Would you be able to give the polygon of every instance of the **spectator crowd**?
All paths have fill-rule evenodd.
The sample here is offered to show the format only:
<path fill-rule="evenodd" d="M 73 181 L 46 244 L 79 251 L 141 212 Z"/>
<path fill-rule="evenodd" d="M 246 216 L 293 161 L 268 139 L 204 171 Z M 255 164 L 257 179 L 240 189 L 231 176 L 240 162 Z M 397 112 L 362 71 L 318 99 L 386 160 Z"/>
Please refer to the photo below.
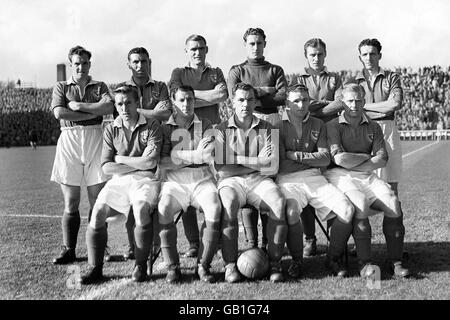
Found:
<path fill-rule="evenodd" d="M 403 108 L 396 113 L 396 124 L 400 130 L 423 130 L 450 129 L 450 66 L 446 70 L 440 66 L 433 66 L 420 68 L 414 71 L 410 68 L 396 68 L 395 71 L 401 75 L 404 94 L 403 101 Z M 50 107 L 52 94 L 52 89 L 24 88 L 0 88 L 0 147 L 19 146 L 29 145 L 29 136 L 32 131 L 36 132 L 38 139 L 38 145 L 52 145 L 56 144 L 60 131 L 58 122 L 54 117 Z M 228 117 L 231 113 L 229 100 L 220 109 L 220 114 L 223 119 Z M 356 72 L 348 71 L 340 71 L 343 82 L 354 76 Z"/>

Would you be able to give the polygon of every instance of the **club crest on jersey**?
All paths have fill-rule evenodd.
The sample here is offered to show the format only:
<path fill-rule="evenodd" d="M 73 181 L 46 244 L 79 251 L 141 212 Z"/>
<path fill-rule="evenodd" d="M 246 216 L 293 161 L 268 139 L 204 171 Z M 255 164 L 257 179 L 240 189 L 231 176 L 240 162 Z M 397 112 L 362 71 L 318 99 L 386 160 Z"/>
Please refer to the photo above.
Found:
<path fill-rule="evenodd" d="M 312 130 L 311 133 L 311 138 L 312 140 L 317 141 L 319 137 L 319 131 Z"/>
<path fill-rule="evenodd" d="M 149 131 L 148 129 L 145 130 L 140 132 L 139 138 L 141 143 L 143 144 L 147 144 L 148 141 Z"/>
<path fill-rule="evenodd" d="M 373 133 L 369 133 L 368 136 L 369 140 L 372 141 L 374 140 L 374 134 Z"/>
<path fill-rule="evenodd" d="M 216 83 L 218 81 L 218 77 L 216 73 L 211 73 L 210 76 L 210 80 L 211 78 L 212 82 Z"/>
<path fill-rule="evenodd" d="M 154 99 L 159 99 L 160 95 L 160 92 L 158 91 L 152 91 L 152 95 Z"/>

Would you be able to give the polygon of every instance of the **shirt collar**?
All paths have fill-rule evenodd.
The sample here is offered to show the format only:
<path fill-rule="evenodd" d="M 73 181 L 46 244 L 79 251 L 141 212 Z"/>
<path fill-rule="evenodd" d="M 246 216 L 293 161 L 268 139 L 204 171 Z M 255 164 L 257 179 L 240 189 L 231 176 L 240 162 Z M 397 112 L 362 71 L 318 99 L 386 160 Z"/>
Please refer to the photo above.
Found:
<path fill-rule="evenodd" d="M 309 71 L 312 70 L 310 67 L 304 67 L 304 68 L 300 74 L 300 76 L 311 76 L 312 74 L 313 73 Z M 325 65 L 324 69 L 318 74 L 320 75 L 324 74 L 327 75 L 328 73 L 327 67 Z"/>
<path fill-rule="evenodd" d="M 235 115 L 233 114 L 228 120 L 227 128 L 228 126 L 228 128 L 235 127 L 233 128 L 238 128 L 238 127 L 235 122 Z M 259 124 L 260 120 L 260 118 L 259 118 L 254 115 L 253 116 L 252 123 L 250 128 L 253 128 Z"/>
<path fill-rule="evenodd" d="M 205 63 L 205 67 L 204 70 L 209 69 L 207 68 L 211 68 L 211 67 L 210 63 L 206 61 Z M 192 68 L 189 61 L 188 61 L 185 66 L 185 68 Z"/>
<path fill-rule="evenodd" d="M 359 71 L 358 71 L 355 77 L 356 80 L 365 80 L 364 73 L 364 69 Z M 384 69 L 380 67 L 378 72 L 375 78 L 378 78 L 376 77 L 381 76 L 385 77 L 385 71 Z"/>
<path fill-rule="evenodd" d="M 67 84 L 70 85 L 75 85 L 79 84 L 73 79 L 73 76 L 72 76 L 67 80 Z M 99 81 L 93 80 L 91 76 L 89 76 L 89 80 L 86 86 L 91 84 L 95 84 L 99 83 Z"/>
<path fill-rule="evenodd" d="M 289 115 L 288 117 L 287 111 L 284 110 L 282 114 L 282 121 L 286 121 L 286 120 L 290 122 L 291 124 L 292 122 L 290 120 Z M 306 123 L 309 119 L 311 114 L 309 113 L 311 112 L 308 112 L 302 121 L 302 123 Z"/>
<path fill-rule="evenodd" d="M 344 117 L 345 111 L 343 111 L 339 116 L 338 120 L 340 124 L 343 123 L 349 124 L 349 123 L 345 117 L 345 115 Z M 367 123 L 369 122 L 367 115 L 363 112 L 362 114 L 362 118 L 360 124 Z"/>
<path fill-rule="evenodd" d="M 178 126 L 176 127 L 180 126 L 176 123 L 174 116 L 173 112 L 167 121 L 166 123 L 167 125 Z M 201 123 L 201 121 L 195 113 L 194 114 L 193 121 L 189 124 L 188 128 L 190 128 L 192 125 L 193 124 Z"/>
<path fill-rule="evenodd" d="M 114 121 L 114 122 L 113 126 L 118 128 L 122 128 L 123 124 L 123 121 L 121 117 L 119 115 Z M 141 114 L 139 112 L 139 117 L 136 125 L 136 129 L 139 126 L 143 124 L 146 124 L 147 122 L 146 118 Z"/>

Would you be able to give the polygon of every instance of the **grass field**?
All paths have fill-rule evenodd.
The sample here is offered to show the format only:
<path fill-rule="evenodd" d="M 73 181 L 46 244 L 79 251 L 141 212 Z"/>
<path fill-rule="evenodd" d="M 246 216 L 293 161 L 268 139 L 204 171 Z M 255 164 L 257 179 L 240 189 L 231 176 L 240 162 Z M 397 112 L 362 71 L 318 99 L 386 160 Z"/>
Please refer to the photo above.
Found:
<path fill-rule="evenodd" d="M 280 284 L 273 284 L 268 281 L 248 282 L 232 285 L 223 282 L 223 269 L 220 258 L 217 254 L 213 263 L 213 271 L 222 281 L 208 285 L 194 279 L 195 259 L 181 258 L 181 264 L 185 282 L 179 285 L 168 285 L 164 280 L 165 273 L 160 258 L 155 264 L 154 276 L 151 281 L 138 284 L 132 282 L 130 276 L 134 262 L 105 262 L 104 273 L 108 280 L 100 285 L 79 288 L 72 281 L 78 272 L 86 269 L 87 257 L 84 237 L 86 228 L 87 202 L 86 194 L 82 193 L 82 204 L 80 210 L 83 218 L 79 235 L 77 253 L 79 260 L 72 266 L 55 266 L 51 264 L 52 258 L 59 253 L 61 240 L 60 217 L 63 209 L 62 196 L 58 185 L 49 181 L 55 147 L 38 147 L 37 151 L 27 148 L 0 149 L 0 249 L 2 261 L 0 269 L 0 299 L 143 299 L 194 300 L 201 299 L 221 301 L 230 299 L 247 300 L 348 299 L 403 299 L 450 299 L 450 224 L 449 220 L 450 160 L 450 142 L 417 141 L 403 143 L 404 163 L 404 177 L 400 187 L 400 197 L 405 214 L 406 240 L 405 248 L 408 252 L 410 267 L 414 274 L 410 279 L 398 280 L 390 279 L 384 271 L 385 248 L 381 225 L 382 218 L 378 216 L 371 218 L 373 233 L 373 261 L 382 268 L 380 288 L 372 288 L 356 275 L 356 260 L 350 256 L 351 277 L 341 280 L 329 276 L 324 268 L 326 241 L 318 228 L 320 255 L 304 260 L 304 277 L 298 281 L 290 281 Z M 123 222 L 116 222 L 109 225 L 109 245 L 113 254 L 121 255 L 126 249 L 126 235 Z M 178 226 L 178 247 L 181 254 L 188 248 L 180 222 Z M 282 262 L 286 270 L 291 258 L 285 255 Z M 243 247 L 243 235 L 241 231 L 240 242 Z"/>

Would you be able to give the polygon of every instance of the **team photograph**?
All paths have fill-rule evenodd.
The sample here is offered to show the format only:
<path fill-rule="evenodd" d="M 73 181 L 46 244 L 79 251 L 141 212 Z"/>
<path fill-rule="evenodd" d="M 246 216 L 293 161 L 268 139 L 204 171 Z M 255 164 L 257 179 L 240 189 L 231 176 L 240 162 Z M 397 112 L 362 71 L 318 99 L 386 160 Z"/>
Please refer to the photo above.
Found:
<path fill-rule="evenodd" d="M 144 300 L 173 318 L 278 318 L 287 306 L 293 313 L 303 301 L 356 300 L 450 300 L 450 62 L 450 24 L 445 21 L 450 5 L 445 1 L 325 1 L 321 4 L 304 1 L 181 1 L 77 2 L 45 0 L 40 2 L 6 0 L 0 15 L 0 126 L 0 245 L 3 261 L 0 271 L 0 299 L 9 301 L 40 300 Z"/>

